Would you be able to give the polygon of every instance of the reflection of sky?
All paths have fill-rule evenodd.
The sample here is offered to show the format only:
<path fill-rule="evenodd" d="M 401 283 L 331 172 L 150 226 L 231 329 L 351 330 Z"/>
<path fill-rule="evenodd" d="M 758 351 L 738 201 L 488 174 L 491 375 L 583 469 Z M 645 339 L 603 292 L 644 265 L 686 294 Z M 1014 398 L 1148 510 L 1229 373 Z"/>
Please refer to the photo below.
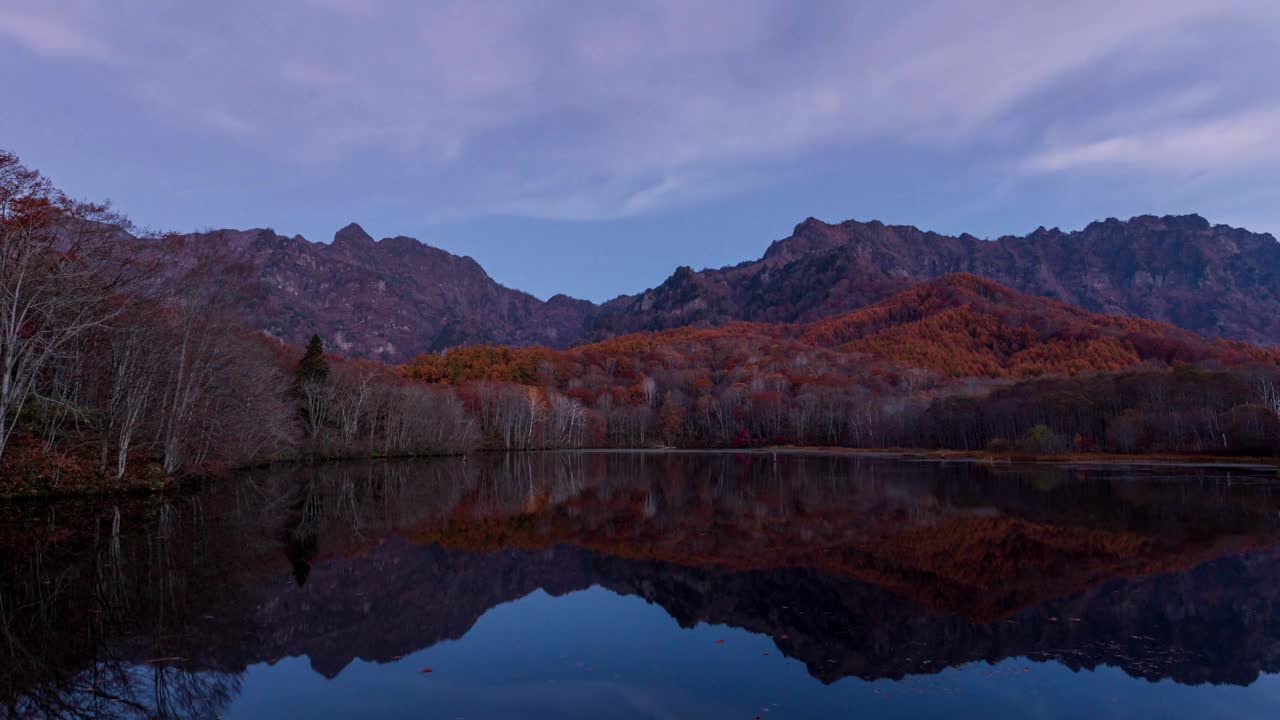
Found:
<path fill-rule="evenodd" d="M 991 665 L 976 663 L 937 674 L 871 682 L 848 678 L 826 686 L 809 675 L 802 663 L 782 657 L 770 638 L 723 626 L 701 625 L 685 631 L 657 605 L 594 588 L 554 599 L 541 591 L 488 611 L 460 641 L 443 643 L 384 666 L 357 660 L 329 682 L 311 669 L 305 657 L 249 668 L 241 696 L 230 705 L 230 718 L 270 717 L 501 718 L 840 718 L 852 717 L 937 718 L 979 717 L 1100 719 L 1150 717 L 1236 720 L 1280 716 L 1280 680 L 1266 675 L 1250 686 L 1190 686 L 1136 679 L 1114 668 L 1075 672 L 1055 663 L 1034 663 L 1017 657 Z"/>

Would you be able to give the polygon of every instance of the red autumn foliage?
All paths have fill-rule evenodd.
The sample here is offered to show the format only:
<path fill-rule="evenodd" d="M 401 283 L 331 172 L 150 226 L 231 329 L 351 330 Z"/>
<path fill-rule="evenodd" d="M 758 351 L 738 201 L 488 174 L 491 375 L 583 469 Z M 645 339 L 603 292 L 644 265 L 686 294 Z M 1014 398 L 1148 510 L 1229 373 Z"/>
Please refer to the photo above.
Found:
<path fill-rule="evenodd" d="M 867 373 L 878 373 L 890 385 L 900 377 L 861 358 L 868 355 L 903 369 L 924 369 L 950 377 L 1028 377 L 1129 369 L 1142 364 L 1275 362 L 1280 352 L 1235 341 L 1204 337 L 1157 321 L 1089 312 L 1048 298 L 1023 294 L 975 275 L 955 274 L 918 285 L 870 307 L 808 324 L 794 325 L 736 322 L 714 328 L 694 327 L 631 334 L 561 351 L 540 347 L 469 346 L 417 357 L 402 368 L 408 377 L 429 382 L 459 383 L 478 380 L 562 384 L 592 367 L 602 368 L 610 378 L 635 379 L 644 367 L 682 368 L 695 375 L 689 383 L 702 391 L 714 384 L 707 375 L 814 353 L 842 365 L 863 364 Z M 797 384 L 822 384 L 840 373 L 789 371 L 787 380 Z"/>

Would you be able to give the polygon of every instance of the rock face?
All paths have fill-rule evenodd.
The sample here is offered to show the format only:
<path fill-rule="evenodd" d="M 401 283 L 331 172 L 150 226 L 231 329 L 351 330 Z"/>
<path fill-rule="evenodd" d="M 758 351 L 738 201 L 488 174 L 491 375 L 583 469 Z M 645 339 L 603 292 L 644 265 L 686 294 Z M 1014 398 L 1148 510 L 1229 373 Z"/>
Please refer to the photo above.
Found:
<path fill-rule="evenodd" d="M 562 346 L 582 336 L 584 321 L 593 304 L 559 295 L 545 301 L 498 284 L 471 257 L 461 257 L 402 236 L 376 241 L 358 225 L 351 224 L 336 233 L 332 244 L 310 242 L 300 236 L 286 237 L 269 230 L 224 230 L 185 236 L 180 241 L 190 253 L 198 247 L 216 249 L 231 256 L 251 291 L 235 293 L 234 301 L 247 323 L 290 342 L 302 343 L 317 332 L 331 351 L 395 362 L 405 360 L 419 353 L 468 343 L 539 344 Z"/>
<path fill-rule="evenodd" d="M 682 267 L 656 289 L 606 302 L 592 324 L 597 335 L 737 320 L 780 322 L 808 321 L 868 305 L 913 284 L 948 273 L 965 272 L 985 277 L 1023 292 L 1051 297 L 1096 312 L 1137 316 L 1164 321 L 1199 333 L 1265 344 L 1280 344 L 1280 245 L 1273 236 L 1209 223 L 1198 215 L 1108 219 L 1071 233 L 1041 228 L 1024 237 L 1011 236 L 988 242 L 969 235 L 945 236 L 911 227 L 847 221 L 834 226 L 811 218 L 798 225 L 791 236 L 773 243 L 761 259 L 725 268 L 695 272 Z"/>
<path fill-rule="evenodd" d="M 331 245 L 280 235 L 271 230 L 225 230 L 182 237 L 188 253 L 216 248 L 233 256 L 253 291 L 238 293 L 236 304 L 249 324 L 296 344 L 318 333 L 335 352 L 396 362 L 424 353 L 467 343 L 540 344 L 558 347 L 629 332 L 745 320 L 772 322 L 809 321 L 864 307 L 922 281 L 958 271 L 982 276 L 1026 293 L 1051 297 L 1092 311 L 1152 318 L 1204 334 L 1265 344 L 1280 344 L 1280 245 L 1273 236 L 1217 225 L 1191 215 L 1101 221 L 1071 234 L 1041 228 L 1027 236 L 986 241 L 969 235 L 945 236 L 911 227 L 852 221 L 831 225 L 811 218 L 798 225 L 791 236 L 773 243 L 760 259 L 725 268 L 696 271 L 682 265 L 659 287 L 598 305 L 559 294 L 545 301 L 498 284 L 471 258 L 457 256 L 403 236 L 376 241 L 355 223 L 337 232 Z"/>

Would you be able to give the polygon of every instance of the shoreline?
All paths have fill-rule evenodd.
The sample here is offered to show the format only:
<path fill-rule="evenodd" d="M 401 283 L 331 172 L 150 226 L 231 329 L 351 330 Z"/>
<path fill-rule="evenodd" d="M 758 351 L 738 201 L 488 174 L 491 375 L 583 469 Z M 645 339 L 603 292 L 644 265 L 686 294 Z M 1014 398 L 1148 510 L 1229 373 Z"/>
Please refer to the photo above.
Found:
<path fill-rule="evenodd" d="M 113 482 L 97 487 L 78 484 L 63 492 L 36 491 L 0 494 L 0 502 L 77 497 L 108 497 L 171 493 L 210 482 L 218 482 L 250 470 L 280 466 L 326 463 L 377 462 L 465 457 L 472 454 L 529 453 L 578 453 L 605 454 L 609 453 L 680 454 L 795 455 L 860 457 L 919 462 L 964 462 L 997 465 L 1125 466 L 1210 468 L 1280 472 L 1280 457 L 1240 457 L 1186 454 L 1163 454 L 1071 453 L 1044 454 L 909 448 L 860 448 L 829 446 L 778 445 L 746 448 L 559 448 L 508 450 L 485 448 L 459 453 L 408 454 L 387 455 L 309 456 L 271 461 L 214 472 L 199 472 L 168 479 L 161 483 L 145 482 L 121 485 Z"/>
<path fill-rule="evenodd" d="M 1128 454 L 1110 453 L 1066 453 L 1046 454 L 1024 453 L 1004 453 L 988 451 L 936 450 L 905 448 L 886 448 L 882 449 L 784 445 L 759 448 L 763 452 L 798 454 L 824 454 L 879 457 L 921 461 L 954 461 L 993 464 L 1030 464 L 1143 466 L 1166 467 L 1209 467 L 1280 471 L 1280 457 L 1223 456 L 1167 453 Z"/>

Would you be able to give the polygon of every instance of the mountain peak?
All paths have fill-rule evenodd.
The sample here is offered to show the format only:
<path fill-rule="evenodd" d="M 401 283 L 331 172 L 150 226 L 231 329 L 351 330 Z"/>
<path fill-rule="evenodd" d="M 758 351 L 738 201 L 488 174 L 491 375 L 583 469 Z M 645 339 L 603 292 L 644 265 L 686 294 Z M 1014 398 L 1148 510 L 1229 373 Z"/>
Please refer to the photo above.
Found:
<path fill-rule="evenodd" d="M 340 245 L 356 244 L 363 245 L 373 244 L 374 239 L 358 224 L 353 221 L 335 233 L 334 238 L 334 245 Z"/>
<path fill-rule="evenodd" d="M 810 216 L 795 226 L 792 234 L 799 234 L 822 230 L 831 227 L 829 224 L 814 217 Z"/>
<path fill-rule="evenodd" d="M 790 237 L 773 242 L 765 252 L 764 259 L 768 260 L 772 259 L 787 260 L 802 255 L 831 248 L 842 243 L 845 239 L 840 226 L 832 225 L 813 217 L 809 217 L 796 225 Z"/>
<path fill-rule="evenodd" d="M 1193 213 L 1184 215 L 1168 215 L 1164 219 L 1168 225 L 1197 230 L 1207 230 L 1211 228 L 1211 225 L 1206 218 L 1198 214 Z"/>

